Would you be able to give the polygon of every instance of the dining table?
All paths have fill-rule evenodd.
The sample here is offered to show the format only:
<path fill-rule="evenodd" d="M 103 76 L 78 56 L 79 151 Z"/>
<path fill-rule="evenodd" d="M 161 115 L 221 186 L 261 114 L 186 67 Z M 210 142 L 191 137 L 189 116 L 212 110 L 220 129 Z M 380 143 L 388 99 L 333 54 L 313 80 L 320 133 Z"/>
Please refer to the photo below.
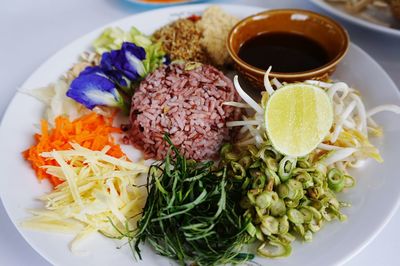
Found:
<path fill-rule="evenodd" d="M 26 79 L 44 62 L 55 53 L 74 40 L 99 27 L 119 19 L 142 12 L 161 7 L 136 4 L 127 0 L 37 0 L 33 1 L 21 0 L 2 0 L 0 6 L 0 90 L 3 94 L 0 98 L 0 118 L 4 115 L 10 101 Z M 372 29 L 366 28 L 328 13 L 311 2 L 306 0 L 217 0 L 215 1 L 199 1 L 217 4 L 236 4 L 258 6 L 266 9 L 287 8 L 294 8 L 311 10 L 332 17 L 344 26 L 348 32 L 352 42 L 360 47 L 382 66 L 397 86 L 400 87 L 400 37 Z M 345 263 L 346 266 L 389 265 L 400 265 L 399 241 L 400 233 L 400 211 L 396 211 L 382 230 L 372 239 L 369 244 L 350 260 Z M 21 236 L 9 218 L 3 204 L 0 202 L 0 265 L 6 266 L 27 265 L 34 266 L 50 264 L 33 249 Z M 1 176 L 1 178 L 19 178 L 16 176 Z M 385 93 L 384 88 L 376 88 L 381 90 Z"/>

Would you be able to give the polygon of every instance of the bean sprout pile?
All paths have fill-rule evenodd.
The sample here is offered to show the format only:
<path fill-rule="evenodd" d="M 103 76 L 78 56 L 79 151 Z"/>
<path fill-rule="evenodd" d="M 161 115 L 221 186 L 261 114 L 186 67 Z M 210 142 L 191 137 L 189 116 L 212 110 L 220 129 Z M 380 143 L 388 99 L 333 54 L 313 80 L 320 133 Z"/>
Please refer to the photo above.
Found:
<path fill-rule="evenodd" d="M 306 80 L 304 83 L 316 86 L 325 90 L 329 96 L 333 104 L 334 112 L 334 122 L 329 134 L 324 139 L 312 153 L 326 153 L 324 165 L 336 167 L 344 171 L 349 167 L 361 167 L 366 159 L 371 157 L 379 162 L 383 161 L 377 149 L 370 142 L 370 136 L 383 136 L 383 129 L 376 123 L 372 117 L 378 113 L 386 111 L 400 114 L 400 106 L 387 104 L 378 106 L 371 109 L 367 110 L 357 90 L 340 81 L 334 82 L 311 80 Z M 273 85 L 277 90 L 284 85 L 275 78 L 270 81 L 269 78 L 271 67 L 266 71 L 264 78 L 264 85 L 265 89 L 262 93 L 261 103 L 259 104 L 250 97 L 242 88 L 239 83 L 237 75 L 234 78 L 234 84 L 237 91 L 242 98 L 246 103 L 227 102 L 225 104 L 247 109 L 249 115 L 242 115 L 242 121 L 232 121 L 227 123 L 228 127 L 242 126 L 239 133 L 238 147 L 253 144 L 259 147 L 267 139 L 265 127 L 269 125 L 264 125 L 264 109 L 269 98 L 275 92 Z"/>

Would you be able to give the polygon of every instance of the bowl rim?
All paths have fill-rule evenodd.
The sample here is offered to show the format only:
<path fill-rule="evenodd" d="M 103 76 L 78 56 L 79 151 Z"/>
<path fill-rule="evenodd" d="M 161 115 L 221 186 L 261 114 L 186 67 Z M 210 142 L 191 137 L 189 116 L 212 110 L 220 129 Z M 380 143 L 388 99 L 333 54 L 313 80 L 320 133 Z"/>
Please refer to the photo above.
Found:
<path fill-rule="evenodd" d="M 339 23 L 333 19 L 329 17 L 313 11 L 301 9 L 269 9 L 244 18 L 236 23 L 229 32 L 226 40 L 226 44 L 228 52 L 233 60 L 243 68 L 247 71 L 251 72 L 258 75 L 264 75 L 267 70 L 261 69 L 251 65 L 244 61 L 239 57 L 237 52 L 233 49 L 232 44 L 232 40 L 235 30 L 240 26 L 253 19 L 258 16 L 272 14 L 286 13 L 293 14 L 298 13 L 302 14 L 309 15 L 320 20 L 326 21 L 330 24 L 335 26 L 339 30 L 340 34 L 343 38 L 344 42 L 344 49 L 341 49 L 337 55 L 325 64 L 317 68 L 314 68 L 306 71 L 296 72 L 277 72 L 271 71 L 268 75 L 278 78 L 300 78 L 298 79 L 310 77 L 308 76 L 313 75 L 317 76 L 327 72 L 332 68 L 336 66 L 344 57 L 349 49 L 350 39 L 349 35 L 346 29 Z"/>

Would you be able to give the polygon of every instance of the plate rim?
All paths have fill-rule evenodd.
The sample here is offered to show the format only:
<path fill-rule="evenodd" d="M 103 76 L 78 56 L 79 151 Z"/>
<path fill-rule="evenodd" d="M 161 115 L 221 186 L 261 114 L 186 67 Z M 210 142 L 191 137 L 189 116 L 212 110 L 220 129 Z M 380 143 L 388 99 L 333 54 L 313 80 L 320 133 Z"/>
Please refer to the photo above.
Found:
<path fill-rule="evenodd" d="M 399 30 L 392 28 L 387 27 L 367 21 L 350 15 L 330 5 L 323 0 L 311 0 L 311 2 L 325 11 L 326 11 L 339 17 L 344 19 L 345 20 L 368 29 L 373 30 L 393 36 L 395 36 L 400 37 L 400 28 Z"/>
<path fill-rule="evenodd" d="M 146 14 L 151 15 L 151 13 L 166 12 L 172 13 L 175 9 L 181 9 L 188 7 L 195 9 L 203 9 L 214 4 L 212 3 L 199 3 L 195 4 L 189 4 L 175 5 L 168 7 L 164 7 L 137 13 L 130 15 L 121 18 L 102 25 L 80 36 L 69 42 L 41 63 L 25 80 L 22 84 L 20 88 L 26 88 L 25 84 L 29 83 L 32 78 L 46 65 L 55 58 L 78 43 L 88 35 L 92 35 L 108 27 L 113 26 L 116 24 L 123 24 L 125 20 L 130 20 L 134 17 L 139 15 Z M 342 265 L 349 261 L 357 255 L 377 237 L 389 222 L 400 207 L 400 195 L 399 195 L 395 204 L 386 217 L 380 222 L 375 231 L 372 232 L 365 240 L 361 242 L 345 256 L 337 261 L 337 265 Z M 3 205 L 8 218 L 21 236 L 29 245 L 32 249 L 44 259 L 53 265 L 57 265 L 53 259 L 46 255 L 44 251 L 36 246 L 26 235 L 21 228 L 10 216 L 9 207 L 4 203 L 2 189 L 0 189 L 0 200 Z M 370 55 L 356 44 L 350 42 L 350 48 L 356 50 L 361 53 L 373 63 L 376 68 L 380 70 L 387 80 L 396 89 L 396 94 L 400 99 L 400 93 L 399 89 L 389 75 L 379 63 Z M 17 89 L 14 94 L 11 100 L 7 105 L 0 122 L 0 136 L 4 130 L 4 121 L 7 116 L 9 116 L 10 108 L 19 92 Z M 268 7 L 264 7 L 235 4 L 218 4 L 219 6 L 227 8 L 253 8 L 256 10 L 268 9 Z M 318 0 L 310 0 L 313 2 Z"/>

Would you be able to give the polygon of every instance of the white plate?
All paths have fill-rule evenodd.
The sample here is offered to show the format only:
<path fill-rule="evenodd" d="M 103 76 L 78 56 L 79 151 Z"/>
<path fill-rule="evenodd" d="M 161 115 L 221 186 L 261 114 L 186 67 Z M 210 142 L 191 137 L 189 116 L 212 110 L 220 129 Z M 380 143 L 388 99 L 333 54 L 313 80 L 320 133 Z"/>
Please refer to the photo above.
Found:
<path fill-rule="evenodd" d="M 328 12 L 333 14 L 346 20 L 364 27 L 368 28 L 393 35 L 400 36 L 400 29 L 394 28 L 384 25 L 372 22 L 365 19 L 360 16 L 360 14 L 356 15 L 353 15 L 347 12 L 339 5 L 335 5 L 328 3 L 324 0 L 310 0 L 312 2 Z M 395 21 L 395 18 L 388 12 L 383 14 L 376 12 L 372 12 L 365 11 L 367 12 L 360 12 L 373 17 L 374 15 L 369 13 L 376 13 L 375 15 L 380 18 L 385 22 L 383 23 L 400 25 L 399 21 Z"/>
<path fill-rule="evenodd" d="M 29 215 L 26 209 L 40 207 L 40 203 L 34 199 L 50 189 L 47 184 L 38 182 L 29 166 L 22 158 L 21 152 L 32 144 L 35 126 L 40 120 L 43 109 L 42 104 L 27 95 L 17 93 L 7 109 L 0 127 L 0 172 L 0 191 L 4 205 L 10 218 L 27 242 L 39 253 L 50 262 L 57 265 L 111 265 L 116 262 L 120 265 L 133 265 L 132 257 L 128 248 L 117 249 L 117 243 L 96 234 L 82 247 L 88 254 L 72 254 L 67 247 L 73 236 L 61 234 L 26 230 L 20 227 L 20 222 Z M 385 128 L 385 136 L 377 141 L 385 161 L 383 165 L 370 160 L 362 169 L 353 172 L 359 182 L 354 189 L 340 195 L 341 199 L 351 202 L 353 206 L 345 210 L 349 218 L 346 223 L 333 222 L 316 234 L 313 242 L 304 244 L 297 242 L 293 245 L 293 251 L 291 257 L 272 261 L 276 265 L 326 265 L 342 263 L 354 256 L 374 238 L 388 221 L 398 206 L 400 193 L 400 180 L 398 176 L 398 153 L 400 149 L 400 119 L 391 114 L 380 114 L 376 120 Z M 355 86 L 362 92 L 367 107 L 385 103 L 400 104 L 400 97 L 395 85 L 381 67 L 369 56 L 355 45 L 351 45 L 347 56 L 338 67 L 335 77 Z M 90 44 L 104 28 L 103 27 L 77 40 L 60 51 L 43 64 L 24 84 L 22 88 L 33 88 L 45 85 L 55 80 L 73 64 L 82 51 L 89 49 Z M 159 27 L 179 17 L 202 11 L 207 5 L 189 5 L 156 10 L 132 16 L 106 26 L 119 26 L 127 30 L 132 25 L 149 34 Z M 169 265 L 169 261 L 155 254 L 150 248 L 144 247 L 143 252 L 144 261 L 140 261 L 140 265 Z M 242 17 L 258 12 L 259 8 L 244 6 L 224 5 L 224 9 L 233 14 Z M 264 264 L 271 263 L 268 259 L 257 258 L 257 262 Z"/>

